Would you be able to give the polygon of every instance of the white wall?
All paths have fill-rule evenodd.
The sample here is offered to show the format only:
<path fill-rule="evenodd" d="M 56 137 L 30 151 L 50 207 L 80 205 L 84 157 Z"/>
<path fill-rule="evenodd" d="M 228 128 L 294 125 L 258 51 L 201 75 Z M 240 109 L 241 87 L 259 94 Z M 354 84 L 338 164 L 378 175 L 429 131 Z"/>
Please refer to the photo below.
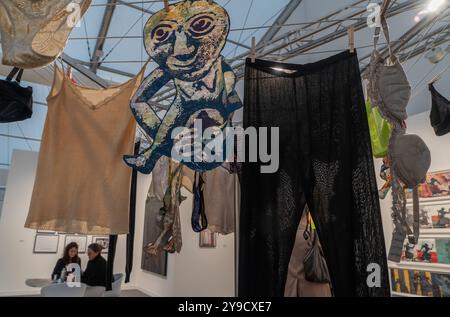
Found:
<path fill-rule="evenodd" d="M 180 254 L 168 256 L 168 274 L 167 278 L 141 270 L 141 262 L 146 196 L 151 180 L 151 176 L 139 175 L 138 181 L 136 225 L 134 260 L 134 264 L 131 282 L 127 287 L 131 288 L 135 287 L 153 296 L 234 296 L 234 235 L 219 236 L 217 249 L 199 249 L 199 236 L 191 230 L 190 219 L 192 209 L 192 195 L 185 191 L 182 193 L 189 198 L 181 206 L 181 212 L 183 247 Z M 60 236 L 58 254 L 33 254 L 35 230 L 23 228 L 27 216 L 34 182 L 38 153 L 29 151 L 15 150 L 13 154 L 12 164 L 9 174 L 3 210 L 0 216 L 0 296 L 35 294 L 38 290 L 25 286 L 25 280 L 29 278 L 49 278 L 54 265 L 63 252 L 64 236 Z M 124 272 L 125 264 L 125 236 L 121 236 L 118 242 L 115 265 L 115 273 Z M 83 266 L 87 263 L 87 255 L 81 255 Z"/>
<path fill-rule="evenodd" d="M 59 243 L 59 250 L 57 254 L 33 254 L 34 241 L 36 231 L 23 227 L 27 216 L 34 182 L 38 153 L 29 151 L 15 150 L 13 154 L 12 164 L 9 173 L 6 193 L 2 212 L 0 216 L 0 296 L 33 294 L 40 291 L 25 285 L 25 280 L 29 278 L 49 278 L 57 259 L 62 256 L 64 245 L 64 236 L 60 234 Z M 118 242 L 115 266 L 115 272 L 124 272 L 125 243 L 124 237 L 121 237 Z M 81 257 L 83 269 L 88 261 L 85 253 Z M 88 238 L 87 244 L 91 243 Z"/>

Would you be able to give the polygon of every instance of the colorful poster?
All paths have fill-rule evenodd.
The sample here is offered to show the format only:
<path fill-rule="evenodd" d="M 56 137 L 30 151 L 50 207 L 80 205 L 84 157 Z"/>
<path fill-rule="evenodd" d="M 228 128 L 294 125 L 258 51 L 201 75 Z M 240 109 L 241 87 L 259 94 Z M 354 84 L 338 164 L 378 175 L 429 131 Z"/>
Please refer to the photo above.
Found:
<path fill-rule="evenodd" d="M 428 173 L 426 178 L 426 182 L 420 185 L 419 186 L 419 196 L 421 199 L 440 198 L 450 198 L 450 170 L 446 170 L 448 171 L 443 171 Z M 407 193 L 407 198 L 412 200 L 412 192 L 410 189 Z"/>
<path fill-rule="evenodd" d="M 416 245 L 411 244 L 406 240 L 403 248 L 402 257 L 402 262 L 410 262 L 431 263 L 438 263 L 438 254 L 436 250 L 436 243 L 435 239 L 420 239 Z"/>
<path fill-rule="evenodd" d="M 443 238 L 441 239 L 436 239 L 436 246 L 438 261 L 438 263 L 445 264 L 449 264 L 450 266 L 450 238 Z"/>
<path fill-rule="evenodd" d="M 390 269 L 391 283 L 391 288 L 392 292 L 414 295 L 432 297 L 450 297 L 450 274 L 415 270 L 392 268 Z"/>
<path fill-rule="evenodd" d="M 450 202 L 430 202 L 428 203 L 421 203 L 419 207 L 420 211 L 420 229 L 450 229 Z M 413 206 L 408 204 L 407 209 L 407 220 L 408 224 L 412 227 L 413 223 Z"/>

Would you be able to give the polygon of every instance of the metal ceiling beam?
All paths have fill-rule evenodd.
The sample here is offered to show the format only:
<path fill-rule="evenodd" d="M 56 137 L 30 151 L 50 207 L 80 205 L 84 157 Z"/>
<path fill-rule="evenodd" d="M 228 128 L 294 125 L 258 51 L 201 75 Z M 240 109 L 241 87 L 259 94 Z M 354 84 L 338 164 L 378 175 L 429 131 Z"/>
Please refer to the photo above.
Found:
<path fill-rule="evenodd" d="M 420 38 L 421 34 L 418 34 L 418 39 L 413 41 L 409 41 L 408 43 L 398 50 L 404 52 L 412 47 L 417 46 L 423 42 L 425 42 L 424 46 L 428 46 L 431 39 L 433 46 L 438 46 L 443 43 L 437 44 L 441 39 L 447 37 L 450 30 L 450 25 L 444 25 L 446 26 L 439 27 L 432 31 L 426 34 L 426 39 Z M 368 60 L 372 55 L 372 53 L 370 53 L 360 57 L 359 58 L 360 65 L 362 65 L 364 61 Z M 379 50 L 383 52 L 389 48 L 385 45 Z M 365 69 L 367 67 L 368 61 L 361 69 Z M 432 39 L 436 36 L 439 36 L 438 39 Z M 399 56 L 403 56 L 402 52 Z M 450 16 L 450 14 L 447 13 L 447 16 Z"/>
<path fill-rule="evenodd" d="M 93 72 L 90 69 L 83 66 L 79 64 L 77 60 L 64 53 L 61 56 L 61 57 L 65 63 L 66 63 L 83 75 L 88 78 L 99 86 L 103 88 L 110 86 L 110 83 Z"/>
<path fill-rule="evenodd" d="M 118 0 L 108 0 L 107 4 L 108 4 L 105 8 L 104 16 L 103 17 L 95 47 L 93 55 L 91 59 L 92 65 L 91 63 L 90 70 L 95 73 L 96 73 L 99 65 L 100 59 L 103 54 L 103 49 L 106 39 L 111 23 L 112 19 Z"/>
<path fill-rule="evenodd" d="M 281 58 L 284 60 L 291 58 L 338 39 L 347 36 L 347 28 L 343 27 L 316 39 L 311 39 L 315 36 L 322 34 L 330 29 L 343 24 L 338 21 L 353 21 L 355 17 L 360 16 L 366 13 L 366 9 L 360 5 L 368 0 L 358 0 L 350 5 L 335 11 L 328 15 L 300 28 L 275 37 L 275 38 L 267 43 L 262 43 L 257 46 L 257 57 L 260 58 L 268 57 L 272 54 L 282 51 Z M 408 11 L 423 5 L 423 0 L 407 0 L 396 4 L 388 9 L 386 15 L 389 18 Z M 155 102 L 160 102 L 166 99 L 174 96 L 173 89 L 164 89 L 154 96 Z M 243 78 L 244 62 L 240 62 L 232 67 L 235 72 L 238 80 Z M 362 17 L 353 26 L 356 31 L 367 27 L 367 22 L 366 18 Z M 248 51 L 226 61 L 231 64 L 236 61 L 240 61 L 249 55 L 251 51 Z M 333 22 L 327 21 L 332 17 L 337 16 L 342 16 L 338 19 L 333 19 Z M 341 14 L 351 10 L 351 12 L 344 16 Z M 317 27 L 312 32 L 311 27 Z M 301 43 L 307 43 L 302 46 Z"/>
<path fill-rule="evenodd" d="M 276 53 L 282 50 L 285 52 L 281 59 L 283 61 L 301 54 L 343 37 L 347 36 L 347 27 L 344 27 L 332 33 L 327 34 L 315 40 L 309 42 L 294 49 L 293 45 L 299 42 L 303 39 L 306 39 L 312 35 L 319 34 L 333 25 L 340 24 L 337 22 L 306 35 L 295 38 L 288 42 L 271 48 L 263 52 L 261 56 L 265 56 Z M 406 1 L 388 9 L 386 13 L 386 17 L 389 18 L 408 11 L 423 2 L 419 0 L 409 0 L 411 1 Z M 355 32 L 368 27 L 366 18 L 362 18 L 361 20 L 351 25 L 354 28 Z M 360 10 L 350 15 L 351 18 L 365 13 L 367 10 Z M 235 67 L 240 68 L 242 73 L 242 69 L 245 63 L 241 63 Z"/>
<path fill-rule="evenodd" d="M 117 0 L 117 4 L 118 3 L 123 5 L 134 9 L 148 14 L 153 15 L 155 12 L 138 6 L 134 4 L 131 4 L 121 0 Z"/>
<path fill-rule="evenodd" d="M 430 15 L 424 18 L 418 23 L 416 24 L 402 35 L 395 43 L 391 45 L 392 52 L 395 53 L 401 49 L 404 46 L 411 40 L 423 31 L 435 21 L 440 19 L 448 15 L 446 12 L 450 5 L 450 4 L 446 4 L 446 6 L 442 8 L 441 13 L 437 15 Z M 389 48 L 387 47 L 379 54 L 385 59 L 389 54 Z M 361 71 L 361 75 L 364 76 L 369 68 L 366 65 Z"/>
<path fill-rule="evenodd" d="M 22 140 L 38 142 L 41 142 L 41 139 L 32 138 L 19 136 L 11 135 L 0 133 L 0 137 L 4 137 L 9 138 Z"/>
<path fill-rule="evenodd" d="M 260 40 L 259 43 L 264 43 L 269 41 L 273 39 L 277 33 L 281 30 L 282 26 L 286 23 L 293 13 L 302 2 L 304 0 L 291 0 L 289 3 L 280 14 L 277 18 L 274 23 L 267 31 Z"/>
<path fill-rule="evenodd" d="M 113 68 L 100 65 L 99 67 L 98 65 L 98 70 L 106 71 L 107 72 L 131 78 L 135 77 L 135 74 L 127 72 Z M 89 62 L 87 62 L 79 60 L 73 59 L 80 65 L 86 66 L 88 67 L 92 64 Z"/>

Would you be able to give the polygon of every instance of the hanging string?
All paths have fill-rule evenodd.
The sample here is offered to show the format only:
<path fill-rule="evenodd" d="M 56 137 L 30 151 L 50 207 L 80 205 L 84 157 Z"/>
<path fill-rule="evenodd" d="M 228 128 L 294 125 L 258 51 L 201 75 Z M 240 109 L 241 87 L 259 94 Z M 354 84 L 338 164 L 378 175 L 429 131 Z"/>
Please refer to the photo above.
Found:
<path fill-rule="evenodd" d="M 127 34 L 129 34 L 134 27 L 141 19 L 141 17 L 140 18 L 136 20 L 133 24 L 122 37 L 119 37 L 119 39 L 108 52 L 108 53 L 104 55 L 104 56 L 99 63 L 100 64 L 104 63 L 105 61 L 114 50 L 120 44 L 125 37 L 126 39 Z M 153 3 L 146 8 L 146 10 L 149 10 L 153 5 Z M 142 14 L 141 16 L 143 16 L 143 12 L 142 10 Z M 140 1 L 143 3 L 144 3 L 144 1 Z M 139 37 L 142 38 L 142 36 Z M 104 37 L 107 38 L 109 37 Z"/>
<path fill-rule="evenodd" d="M 28 139 L 25 135 L 21 127 L 17 121 L 16 123 L 17 127 L 19 128 L 20 132 L 22 135 L 22 136 L 24 139 L 27 145 L 30 150 L 30 151 L 34 151 L 33 150 L 31 146 L 28 141 Z"/>
<path fill-rule="evenodd" d="M 251 0 L 246 16 L 243 24 L 243 28 L 245 28 L 249 17 L 250 15 L 251 10 L 254 2 L 254 0 Z M 242 29 L 239 36 L 237 42 L 240 43 L 244 31 Z M 236 43 L 235 48 L 233 54 L 233 58 L 235 57 L 237 52 L 238 46 Z"/>
<path fill-rule="evenodd" d="M 86 37 L 87 51 L 88 49 L 89 60 L 92 60 L 92 55 L 91 50 L 90 43 L 88 39 L 87 25 L 86 20 L 84 15 L 83 17 L 84 29 Z"/>

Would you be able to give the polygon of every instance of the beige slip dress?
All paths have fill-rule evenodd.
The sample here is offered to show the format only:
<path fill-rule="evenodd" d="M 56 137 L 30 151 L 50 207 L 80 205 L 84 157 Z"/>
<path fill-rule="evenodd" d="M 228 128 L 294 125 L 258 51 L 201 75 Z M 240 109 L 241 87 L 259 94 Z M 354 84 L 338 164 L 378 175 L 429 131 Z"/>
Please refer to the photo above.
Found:
<path fill-rule="evenodd" d="M 129 210 L 130 186 L 132 170 L 122 160 L 124 154 L 133 152 L 136 126 L 135 121 L 129 106 L 132 97 L 141 83 L 144 75 L 145 65 L 136 77 L 121 85 L 105 89 L 94 89 L 82 87 L 71 82 L 55 64 L 55 76 L 52 89 L 48 97 L 48 111 L 43 133 L 36 176 L 29 213 L 25 226 L 27 228 L 51 230 L 61 232 L 99 235 L 126 234 L 129 230 Z"/>
<path fill-rule="evenodd" d="M 66 45 L 69 35 L 76 23 L 76 17 L 81 18 L 89 7 L 92 0 L 0 0 L 0 27 L 3 58 L 2 63 L 6 65 L 14 66 L 28 69 L 42 67 L 48 65 L 58 57 Z"/>

